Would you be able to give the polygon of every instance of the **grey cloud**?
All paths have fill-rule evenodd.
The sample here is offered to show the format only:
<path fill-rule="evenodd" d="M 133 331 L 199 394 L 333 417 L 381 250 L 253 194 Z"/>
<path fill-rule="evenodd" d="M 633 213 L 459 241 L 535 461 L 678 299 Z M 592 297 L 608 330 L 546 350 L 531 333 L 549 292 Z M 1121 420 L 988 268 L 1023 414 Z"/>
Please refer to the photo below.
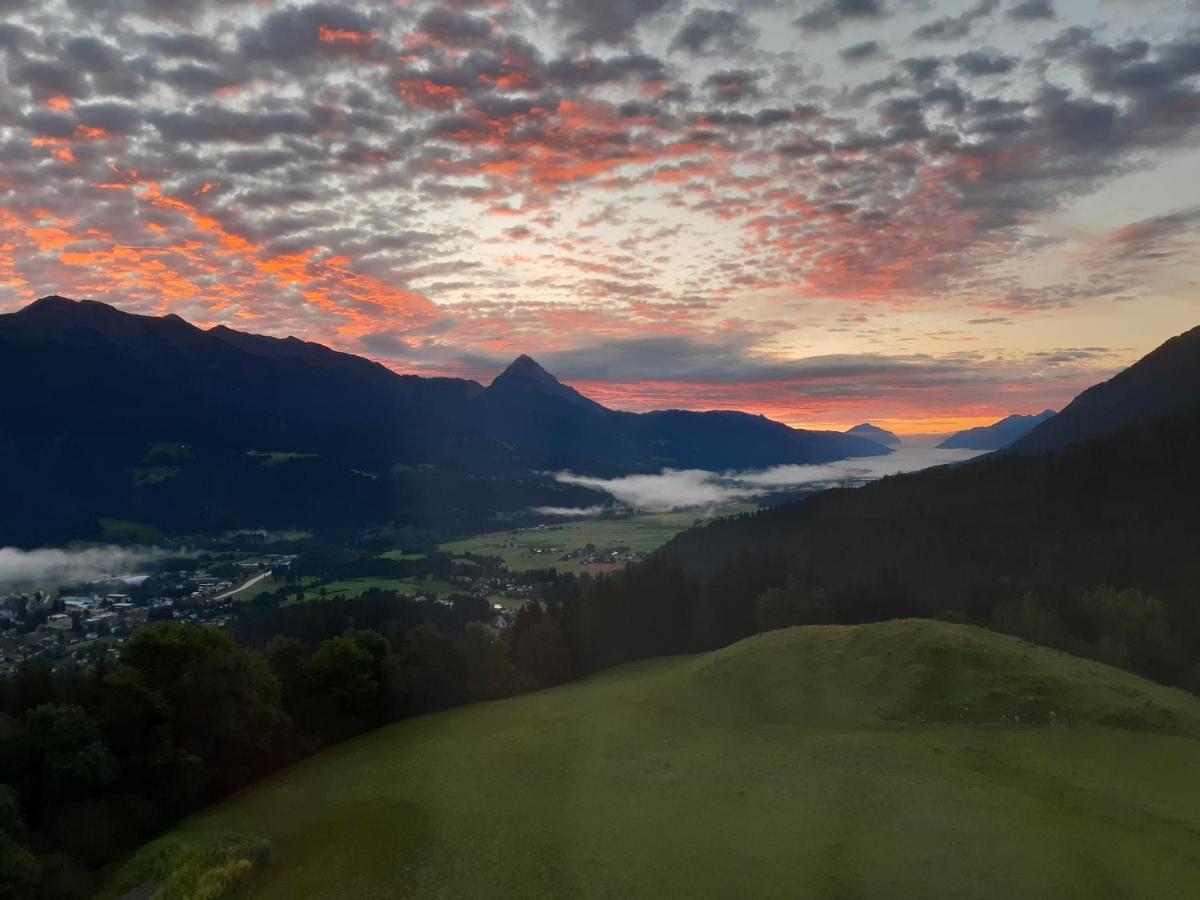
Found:
<path fill-rule="evenodd" d="M 299 8 L 293 7 L 268 14 L 257 27 L 244 30 L 239 37 L 240 48 L 244 56 L 252 60 L 269 59 L 284 63 L 312 56 L 321 48 L 320 33 L 321 28 L 367 33 L 371 30 L 371 21 L 358 11 L 348 7 L 323 4 L 314 4 Z"/>
<path fill-rule="evenodd" d="M 1180 249 L 1173 243 L 1179 238 L 1193 233 L 1200 228 L 1200 206 L 1140 220 L 1122 227 L 1110 236 L 1109 243 L 1117 255 L 1128 258 L 1159 259 L 1174 255 Z"/>
<path fill-rule="evenodd" d="M 188 112 L 157 112 L 150 115 L 149 120 L 166 140 L 200 143 L 225 142 L 249 143 L 280 135 L 306 135 L 314 133 L 317 127 L 310 117 L 293 112 L 257 113 L 243 113 L 216 106 L 200 106 Z"/>
<path fill-rule="evenodd" d="M 994 51 L 973 50 L 961 54 L 955 57 L 954 61 L 959 71 L 966 74 L 976 76 L 989 76 L 1009 73 L 1015 69 L 1018 61 L 1015 57 L 1010 56 Z"/>
<path fill-rule="evenodd" d="M 116 50 L 110 45 L 94 37 L 89 36 L 75 37 L 65 43 L 64 48 L 67 54 L 76 65 L 85 70 L 95 72 L 105 72 L 115 70 L 119 63 L 119 56 Z"/>
<path fill-rule="evenodd" d="M 697 56 L 708 55 L 735 55 L 752 47 L 759 34 L 739 12 L 728 10 L 716 10 L 705 8 L 698 8 L 693 10 L 671 42 L 671 49 L 683 50 Z"/>
<path fill-rule="evenodd" d="M 931 80 L 939 73 L 944 61 L 935 57 L 919 57 L 903 59 L 900 64 L 908 73 L 914 81 L 922 82 Z"/>
<path fill-rule="evenodd" d="M 882 59 L 885 55 L 882 45 L 878 41 L 872 40 L 851 45 L 841 49 L 838 54 L 844 60 L 851 63 Z"/>
<path fill-rule="evenodd" d="M 85 83 L 76 69 L 56 63 L 44 61 L 31 61 L 9 66 L 8 77 L 13 84 L 28 85 L 38 98 L 61 94 L 72 97 L 80 97 L 86 93 Z"/>
<path fill-rule="evenodd" d="M 78 105 L 74 111 L 79 122 L 90 127 L 101 128 L 112 134 L 130 134 L 140 127 L 142 120 L 142 114 L 139 108 L 130 104 L 115 102 L 97 102 Z"/>
<path fill-rule="evenodd" d="M 762 73 L 742 69 L 721 71 L 710 74 L 705 80 L 704 84 L 708 88 L 713 99 L 717 102 L 735 104 L 760 96 L 761 92 L 758 85 Z"/>
<path fill-rule="evenodd" d="M 554 0 L 552 8 L 557 19 L 568 31 L 572 40 L 587 43 L 617 44 L 629 40 L 640 23 L 679 6 L 679 0 L 610 0 L 601 4 L 593 0 Z"/>
<path fill-rule="evenodd" d="M 220 45 L 209 36 L 185 32 L 151 34 L 147 39 L 148 43 L 159 54 L 169 57 L 191 58 L 204 61 L 215 61 L 222 56 Z"/>
<path fill-rule="evenodd" d="M 1056 16 L 1051 0 L 1021 0 L 1007 11 L 1008 17 L 1020 21 L 1053 20 Z"/>
<path fill-rule="evenodd" d="M 968 37 L 977 22 L 991 15 L 999 5 L 999 0 L 981 0 L 958 16 L 948 16 L 933 21 L 919 27 L 913 32 L 913 37 L 922 40 L 956 40 Z"/>
<path fill-rule="evenodd" d="M 837 30 L 847 21 L 881 19 L 889 14 L 882 0 L 822 0 L 815 4 L 810 4 L 810 8 L 796 20 L 796 25 L 809 32 L 828 32 Z"/>
<path fill-rule="evenodd" d="M 163 80 L 190 94 L 211 94 L 218 90 L 239 84 L 245 81 L 245 77 L 231 71 L 228 67 L 215 68 L 194 63 L 186 63 L 162 73 Z"/>
<path fill-rule="evenodd" d="M 631 54 L 601 59 L 594 58 L 556 59 L 545 66 L 545 78 L 552 84 L 564 87 L 574 87 L 615 82 L 627 79 L 657 80 L 665 77 L 665 67 L 663 62 L 654 57 L 643 54 Z"/>
<path fill-rule="evenodd" d="M 493 27 L 487 19 L 472 15 L 464 15 L 440 6 L 434 6 L 425 12 L 418 21 L 418 28 L 438 41 L 451 45 L 467 44 L 485 40 L 493 35 Z"/>

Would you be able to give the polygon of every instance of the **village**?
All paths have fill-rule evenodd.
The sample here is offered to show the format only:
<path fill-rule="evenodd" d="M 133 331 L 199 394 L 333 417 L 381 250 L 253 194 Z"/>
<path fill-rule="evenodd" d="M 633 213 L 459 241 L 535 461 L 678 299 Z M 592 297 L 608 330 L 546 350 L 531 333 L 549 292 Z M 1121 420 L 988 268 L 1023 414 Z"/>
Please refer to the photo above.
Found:
<path fill-rule="evenodd" d="M 41 589 L 0 595 L 0 677 L 10 676 L 25 657 L 36 657 L 50 663 L 94 661 L 101 653 L 115 657 L 130 633 L 153 622 L 170 620 L 221 627 L 228 623 L 237 591 L 290 564 L 291 556 L 272 555 L 253 562 L 235 563 L 235 570 L 217 574 L 204 569 L 168 571 L 151 576 L 141 575 L 117 577 L 86 585 L 71 585 L 56 589 Z"/>

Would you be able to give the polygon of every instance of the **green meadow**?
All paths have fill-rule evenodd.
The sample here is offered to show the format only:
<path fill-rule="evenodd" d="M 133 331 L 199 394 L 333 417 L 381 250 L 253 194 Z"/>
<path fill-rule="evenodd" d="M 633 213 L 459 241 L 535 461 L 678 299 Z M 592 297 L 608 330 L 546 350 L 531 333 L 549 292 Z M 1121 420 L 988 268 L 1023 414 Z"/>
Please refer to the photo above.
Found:
<path fill-rule="evenodd" d="M 695 511 L 637 514 L 619 518 L 598 518 L 562 521 L 556 524 L 497 532 L 442 544 L 440 550 L 458 555 L 467 553 L 500 557 L 510 571 L 516 572 L 553 567 L 565 572 L 587 571 L 590 567 L 581 565 L 579 559 L 561 560 L 562 556 L 590 545 L 602 550 L 613 550 L 621 546 L 643 554 L 657 549 L 681 532 L 691 527 L 698 519 Z M 718 513 L 725 515 L 754 509 L 750 504 L 721 508 Z"/>
<path fill-rule="evenodd" d="M 1200 869 L 1200 699 L 1104 666 L 967 626 L 909 620 L 870 625 L 797 628 L 765 634 L 708 654 L 635 663 L 559 688 L 396 723 L 311 757 L 195 816 L 129 860 L 109 884 L 111 898 L 142 884 L 169 896 L 272 898 L 509 897 L 1155 898 L 1195 896 Z"/>

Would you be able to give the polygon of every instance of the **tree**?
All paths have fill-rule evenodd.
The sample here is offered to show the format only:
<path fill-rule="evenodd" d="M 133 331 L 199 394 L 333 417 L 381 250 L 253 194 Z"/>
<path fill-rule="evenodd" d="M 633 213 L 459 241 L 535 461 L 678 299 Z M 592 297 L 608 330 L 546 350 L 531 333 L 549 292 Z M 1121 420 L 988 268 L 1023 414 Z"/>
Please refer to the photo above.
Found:
<path fill-rule="evenodd" d="M 790 576 L 784 587 L 767 589 L 754 602 L 754 620 L 760 632 L 800 625 L 826 624 L 832 621 L 832 612 L 825 591 L 821 588 L 803 582 L 794 576 Z"/>
<path fill-rule="evenodd" d="M 313 654 L 307 668 L 308 682 L 316 728 L 324 735 L 336 738 L 361 730 L 374 720 L 379 710 L 380 684 L 376 673 L 379 665 L 372 654 L 351 637 L 334 637 L 323 642 Z"/>
<path fill-rule="evenodd" d="M 236 643 L 229 634 L 212 628 L 163 623 L 137 631 L 122 654 L 122 662 L 141 673 L 149 689 L 159 692 L 170 708 L 172 740 L 179 748 L 200 761 L 201 784 L 209 790 L 229 790 L 284 759 L 292 723 L 281 706 L 279 682 L 265 660 L 258 654 Z"/>
<path fill-rule="evenodd" d="M 48 819 L 54 807 L 63 803 L 93 796 L 115 780 L 117 772 L 116 763 L 95 725 L 81 707 L 46 704 L 26 712 L 16 743 L 26 805 L 37 825 Z"/>
<path fill-rule="evenodd" d="M 471 622 L 467 626 L 459 642 L 462 652 L 466 673 L 467 695 L 472 700 L 488 700 L 512 695 L 514 683 L 514 668 L 506 645 L 492 629 L 479 622 Z"/>
<path fill-rule="evenodd" d="M 1178 643 L 1170 628 L 1166 606 L 1158 599 L 1135 589 L 1118 590 L 1108 585 L 1102 585 L 1084 595 L 1079 602 L 1080 610 L 1093 633 L 1101 660 L 1117 665 L 1126 666 L 1164 681 L 1178 668 L 1180 654 Z"/>
<path fill-rule="evenodd" d="M 31 850 L 24 843 L 26 829 L 20 812 L 19 799 L 16 791 L 8 785 L 0 784 L 0 900 L 13 900 L 33 896 L 41 874 L 38 862 Z"/>
<path fill-rule="evenodd" d="M 563 636 L 559 621 L 555 618 L 548 617 L 526 628 L 517 636 L 514 655 L 517 671 L 531 681 L 530 687 L 535 688 L 547 687 L 563 683 L 572 677 L 572 657 Z"/>
<path fill-rule="evenodd" d="M 408 632 L 398 653 L 388 659 L 386 681 L 394 712 L 398 716 L 418 714 L 443 709 L 461 702 L 466 698 L 466 674 L 463 659 L 453 642 L 431 625 L 419 625 Z"/>

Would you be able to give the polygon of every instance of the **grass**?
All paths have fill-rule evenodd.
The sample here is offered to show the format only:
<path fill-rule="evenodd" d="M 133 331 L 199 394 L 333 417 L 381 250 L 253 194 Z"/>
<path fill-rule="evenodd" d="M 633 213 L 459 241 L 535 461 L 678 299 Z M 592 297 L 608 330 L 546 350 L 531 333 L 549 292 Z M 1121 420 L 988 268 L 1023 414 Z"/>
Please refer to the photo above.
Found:
<path fill-rule="evenodd" d="M 577 573 L 591 569 L 576 559 L 564 561 L 559 558 L 565 554 L 592 544 L 600 549 L 610 550 L 623 546 L 642 553 L 651 552 L 694 524 L 697 518 L 694 511 L 634 515 L 622 518 L 581 519 L 543 527 L 497 532 L 443 544 L 441 550 L 459 555 L 469 553 L 500 557 L 511 572 L 554 567 L 560 571 Z M 721 510 L 722 515 L 754 508 L 745 505 Z"/>
<path fill-rule="evenodd" d="M 430 578 L 380 578 L 364 577 L 337 580 L 323 584 L 315 584 L 306 590 L 302 599 L 294 602 L 306 602 L 339 597 L 346 598 L 359 596 L 369 590 L 374 589 L 393 591 L 405 596 L 427 595 L 433 593 L 443 598 L 452 593 L 464 593 L 463 589 L 456 587 L 448 581 Z"/>
<path fill-rule="evenodd" d="M 213 831 L 191 833 L 185 841 L 168 836 L 147 845 L 127 863 L 119 875 L 100 896 L 100 900 L 119 900 L 131 892 L 158 900 L 214 900 L 228 895 L 248 879 L 255 869 L 267 863 L 270 857 L 270 844 L 262 838 L 233 832 Z"/>
<path fill-rule="evenodd" d="M 259 451 L 248 451 L 247 456 L 261 460 L 261 465 L 265 467 L 272 467 L 282 465 L 292 461 L 319 458 L 319 454 L 310 453 Z"/>
<path fill-rule="evenodd" d="M 1200 878 L 1200 700 L 1103 666 L 967 627 L 921 620 L 865 626 L 790 629 L 754 638 L 713 653 L 636 663 L 557 689 L 397 723 L 310 758 L 204 812 L 165 838 L 169 846 L 206 845 L 214 831 L 256 835 L 270 842 L 272 861 L 249 874 L 236 896 L 253 898 L 518 897 L 787 896 L 791 897 L 1136 898 L 1192 896 Z"/>
<path fill-rule="evenodd" d="M 112 518 L 100 518 L 98 522 L 103 538 L 107 540 L 152 542 L 161 540 L 162 536 L 161 531 L 155 526 L 151 524 Z"/>

